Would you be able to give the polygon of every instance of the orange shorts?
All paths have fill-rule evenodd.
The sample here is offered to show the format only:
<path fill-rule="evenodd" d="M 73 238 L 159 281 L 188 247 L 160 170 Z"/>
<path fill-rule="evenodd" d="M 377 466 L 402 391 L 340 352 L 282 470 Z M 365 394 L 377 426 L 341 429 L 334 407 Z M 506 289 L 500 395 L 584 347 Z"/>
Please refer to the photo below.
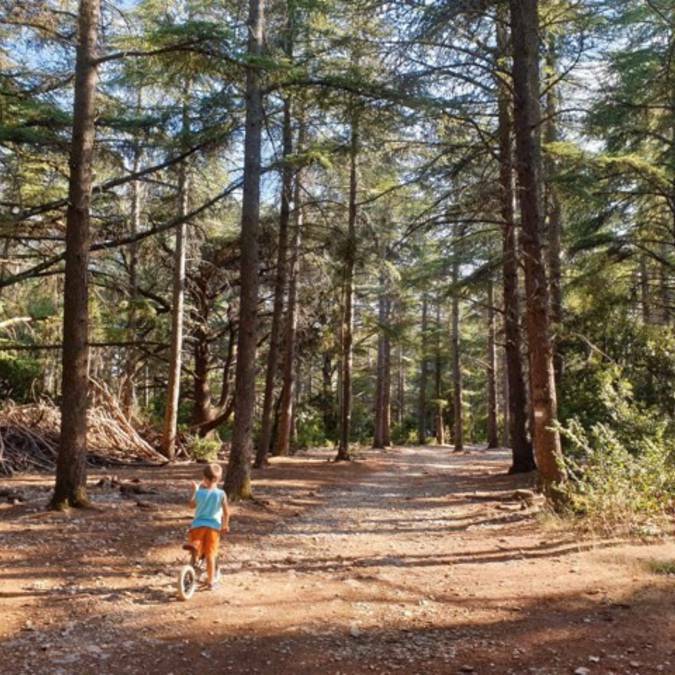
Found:
<path fill-rule="evenodd" d="M 220 540 L 220 531 L 214 529 L 209 527 L 200 527 L 189 530 L 189 541 L 197 550 L 198 557 L 215 557 L 218 552 Z"/>

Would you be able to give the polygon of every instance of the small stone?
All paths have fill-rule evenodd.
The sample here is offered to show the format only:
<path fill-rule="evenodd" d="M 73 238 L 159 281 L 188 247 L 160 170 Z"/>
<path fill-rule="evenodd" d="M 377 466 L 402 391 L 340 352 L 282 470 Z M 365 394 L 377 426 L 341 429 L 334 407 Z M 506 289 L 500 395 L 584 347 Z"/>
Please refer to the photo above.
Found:
<path fill-rule="evenodd" d="M 579 667 L 574 671 L 574 675 L 591 675 L 591 672 L 589 668 L 583 667 Z"/>
<path fill-rule="evenodd" d="M 352 624 L 349 631 L 350 635 L 354 638 L 358 638 L 362 635 L 362 631 L 361 630 L 357 624 Z"/>
<path fill-rule="evenodd" d="M 598 656 L 589 656 L 588 660 L 592 663 L 599 663 L 600 661 L 600 657 Z"/>
<path fill-rule="evenodd" d="M 475 672 L 475 668 L 471 665 L 465 664 L 460 667 L 459 672 L 462 673 L 471 673 Z"/>

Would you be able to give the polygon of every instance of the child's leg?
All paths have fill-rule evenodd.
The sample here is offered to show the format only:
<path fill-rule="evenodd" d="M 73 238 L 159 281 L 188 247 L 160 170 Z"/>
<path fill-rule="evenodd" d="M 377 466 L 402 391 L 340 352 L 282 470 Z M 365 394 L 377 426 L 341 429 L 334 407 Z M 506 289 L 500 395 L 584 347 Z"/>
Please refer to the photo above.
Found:
<path fill-rule="evenodd" d="M 216 554 L 211 552 L 206 556 L 207 578 L 207 583 L 212 586 L 215 574 Z"/>

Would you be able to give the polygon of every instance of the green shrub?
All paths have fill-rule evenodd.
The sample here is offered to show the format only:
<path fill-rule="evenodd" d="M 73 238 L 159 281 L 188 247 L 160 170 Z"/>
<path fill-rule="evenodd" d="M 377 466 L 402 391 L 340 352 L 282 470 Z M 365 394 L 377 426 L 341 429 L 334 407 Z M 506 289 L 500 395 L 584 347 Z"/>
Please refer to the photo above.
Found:
<path fill-rule="evenodd" d="M 642 437 L 638 453 L 621 439 L 621 433 L 603 423 L 594 424 L 587 432 L 576 419 L 559 429 L 571 447 L 562 460 L 569 480 L 561 487 L 568 515 L 579 518 L 584 528 L 607 533 L 623 530 L 638 534 L 655 533 L 664 524 L 675 503 L 675 450 L 672 442 L 666 441 L 657 428 L 652 438 Z"/>
<path fill-rule="evenodd" d="M 295 446 L 297 450 L 315 447 L 322 447 L 331 444 L 325 433 L 323 416 L 320 412 L 310 407 L 298 409 L 296 422 L 297 426 L 297 432 Z"/>
<path fill-rule="evenodd" d="M 412 445 L 417 443 L 417 419 L 413 416 L 406 416 L 400 424 L 394 424 L 391 430 L 391 440 L 393 445 Z"/>
<path fill-rule="evenodd" d="M 194 460 L 205 462 L 212 462 L 217 460 L 222 444 L 221 440 L 217 436 L 215 437 L 205 438 L 195 437 L 190 446 L 190 452 Z"/>
<path fill-rule="evenodd" d="M 40 364 L 37 360 L 27 357 L 16 357 L 0 354 L 0 397 L 4 399 L 10 398 L 15 401 L 21 403 L 30 401 L 33 397 L 33 391 L 36 381 L 40 378 L 42 370 Z"/>

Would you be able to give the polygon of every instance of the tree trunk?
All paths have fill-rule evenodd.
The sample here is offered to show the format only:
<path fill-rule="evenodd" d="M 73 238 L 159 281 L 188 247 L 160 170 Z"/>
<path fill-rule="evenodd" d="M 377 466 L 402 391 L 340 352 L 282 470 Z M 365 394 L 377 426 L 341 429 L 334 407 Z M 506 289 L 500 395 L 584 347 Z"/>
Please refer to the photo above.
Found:
<path fill-rule="evenodd" d="M 497 368 L 496 345 L 496 333 L 494 299 L 494 284 L 491 276 L 488 282 L 487 303 L 488 334 L 487 347 L 487 397 L 488 401 L 487 420 L 487 444 L 488 448 L 496 448 L 499 446 L 497 392 Z"/>
<path fill-rule="evenodd" d="M 331 354 L 328 352 L 324 352 L 322 360 L 322 416 L 324 431 L 327 438 L 334 437 L 336 430 L 336 423 L 335 404 L 332 383 L 333 368 Z"/>
<path fill-rule="evenodd" d="M 553 484 L 564 479 L 559 461 L 561 453 L 559 433 L 553 428 L 557 415 L 553 352 L 550 331 L 547 282 L 540 240 L 541 218 L 541 156 L 538 138 L 539 123 L 538 0 L 510 0 L 513 46 L 514 113 L 517 168 L 527 302 L 526 306 L 533 416 L 533 443 L 541 481 L 545 490 L 550 494 Z"/>
<path fill-rule="evenodd" d="M 464 234 L 464 227 L 461 227 L 457 234 L 452 267 L 452 283 L 454 288 L 452 301 L 451 324 L 453 395 L 453 434 L 454 452 L 460 452 L 464 450 L 463 388 L 463 381 L 461 364 L 460 313 L 459 293 L 456 287 L 459 281 L 460 261 L 460 247 Z"/>
<path fill-rule="evenodd" d="M 442 398 L 442 373 L 441 340 L 442 329 L 441 318 L 441 302 L 439 296 L 436 301 L 436 315 L 435 374 L 435 392 L 436 404 L 435 429 L 436 443 L 439 445 L 445 445 L 445 430 L 443 412 L 444 408 Z"/>
<path fill-rule="evenodd" d="M 556 171 L 555 163 L 549 154 L 546 162 L 547 198 L 547 211 L 548 275 L 550 299 L 550 318 L 554 330 L 558 330 L 562 321 L 562 289 L 561 270 L 562 208 L 557 187 L 554 182 Z M 551 36 L 547 46 L 546 61 L 549 81 L 546 97 L 546 122 L 544 126 L 545 143 L 553 143 L 558 140 L 557 119 L 557 95 L 556 88 L 553 82 L 558 75 L 556 66 L 555 41 Z M 563 369 L 563 358 L 555 338 L 554 343 L 554 365 L 556 382 L 560 385 Z"/>
<path fill-rule="evenodd" d="M 499 350 L 498 353 L 500 366 L 501 398 L 501 407 L 503 414 L 502 439 L 502 447 L 509 447 L 510 443 L 510 414 L 509 391 L 508 371 L 506 361 L 506 356 L 503 350 Z"/>
<path fill-rule="evenodd" d="M 88 267 L 90 240 L 90 209 L 95 133 L 95 106 L 97 75 L 95 60 L 100 12 L 99 0 L 81 0 L 79 8 L 72 139 L 70 153 L 69 195 L 66 222 L 66 240 L 62 372 L 61 429 L 54 492 L 51 503 L 52 508 L 78 507 L 87 506 L 86 479 L 88 382 L 89 349 L 88 344 Z"/>
<path fill-rule="evenodd" d="M 260 467 L 267 463 L 267 456 L 271 446 L 272 418 L 272 407 L 274 396 L 274 388 L 281 346 L 281 329 L 284 294 L 286 290 L 288 266 L 288 231 L 293 185 L 293 169 L 288 160 L 293 151 L 291 101 L 289 96 L 286 96 L 283 103 L 283 145 L 281 198 L 279 224 L 278 247 L 272 319 L 271 323 L 260 436 L 256 455 L 255 466 Z M 293 37 L 294 15 L 292 3 L 287 2 L 287 20 L 285 40 L 285 55 L 292 63 L 293 53 Z M 297 202 L 295 206 L 297 213 Z"/>
<path fill-rule="evenodd" d="M 512 450 L 512 464 L 509 473 L 522 473 L 534 470 L 535 466 L 532 448 L 527 435 L 527 399 L 521 351 L 520 303 L 518 289 L 518 250 L 514 209 L 511 98 L 510 89 L 501 79 L 498 83 L 499 89 L 498 114 L 499 122 L 500 191 L 501 215 L 502 219 L 503 263 L 502 275 L 503 280 L 504 329 L 506 372 L 508 384 L 507 391 L 510 446 Z M 505 23 L 506 17 L 501 15 L 497 27 L 499 54 L 505 59 L 510 53 Z"/>
<path fill-rule="evenodd" d="M 211 394 L 209 386 L 209 367 L 210 361 L 208 335 L 207 329 L 209 318 L 211 301 L 208 295 L 208 281 L 204 275 L 198 274 L 191 285 L 194 289 L 194 303 L 195 303 L 193 340 L 194 344 L 194 369 L 193 386 L 194 404 L 192 418 L 193 425 L 201 429 L 210 422 L 212 417 L 211 402 Z"/>
<path fill-rule="evenodd" d="M 401 345 L 399 344 L 397 348 L 397 424 L 400 426 L 403 422 L 405 411 L 405 374 L 403 362 L 403 350 Z"/>
<path fill-rule="evenodd" d="M 382 415 L 382 443 L 385 448 L 391 446 L 391 343 L 388 331 L 384 337 L 384 377 Z M 386 314 L 387 326 L 389 325 L 391 310 L 391 302 L 387 297 L 385 310 Z"/>
<path fill-rule="evenodd" d="M 342 364 L 340 422 L 340 430 L 338 450 L 336 458 L 337 462 L 351 460 L 349 445 L 351 426 L 352 400 L 353 325 L 354 272 L 356 249 L 357 186 L 357 160 L 359 145 L 359 121 L 357 111 L 353 109 L 351 115 L 350 170 L 350 179 L 348 229 L 346 245 L 344 273 L 344 302 L 342 328 Z"/>
<path fill-rule="evenodd" d="M 428 299 L 425 291 L 422 300 L 421 337 L 420 377 L 418 399 L 418 426 L 417 441 L 419 445 L 425 445 L 427 437 L 427 345 L 428 319 Z"/>
<path fill-rule="evenodd" d="M 138 281 L 137 277 L 138 257 L 138 244 L 134 241 L 129 247 L 129 277 L 127 323 L 127 339 L 130 343 L 136 339 L 137 323 Z M 127 347 L 122 395 L 122 408 L 127 418 L 132 418 L 136 405 L 136 391 L 135 382 L 138 354 L 134 347 Z M 141 182 L 136 180 L 131 183 L 131 206 L 129 234 L 133 237 L 138 233 L 140 227 L 141 205 Z M 140 170 L 141 153 L 140 144 L 136 143 L 132 168 L 134 174 Z M 141 97 L 139 92 L 138 110 L 140 113 Z"/>
<path fill-rule="evenodd" d="M 389 309 L 389 300 L 386 294 L 384 273 L 380 273 L 380 293 L 378 301 L 378 320 L 379 324 L 376 381 L 375 414 L 373 448 L 386 448 L 390 443 L 390 343 L 388 331 Z"/>
<path fill-rule="evenodd" d="M 162 452 L 170 461 L 175 458 L 182 361 L 183 328 L 184 324 L 184 303 L 186 276 L 186 223 L 183 222 L 176 227 L 173 277 L 171 338 L 166 406 L 161 447 Z M 190 184 L 189 171 L 186 159 L 180 166 L 178 195 L 179 199 L 179 213 L 182 218 L 189 213 L 189 194 Z M 182 132 L 185 144 L 189 130 L 188 99 L 190 87 L 189 82 L 184 89 Z"/>
<path fill-rule="evenodd" d="M 225 484 L 226 491 L 231 500 L 251 498 L 251 458 L 253 450 L 253 422 L 255 401 L 258 283 L 258 239 L 260 208 L 261 148 L 261 134 L 264 115 L 261 75 L 256 60 L 262 56 L 264 21 L 264 0 L 249 0 L 248 28 L 249 32 L 248 55 L 254 61 L 247 67 L 246 80 L 246 111 L 244 153 L 244 180 L 242 201 L 240 279 L 240 309 L 235 388 L 235 422 Z"/>
<path fill-rule="evenodd" d="M 297 299 L 297 290 L 299 278 L 300 256 L 300 247 L 302 238 L 303 216 L 301 201 L 301 172 L 297 171 L 295 176 L 293 226 L 291 249 L 289 288 L 285 330 L 283 370 L 283 380 L 275 448 L 275 455 L 286 455 L 290 453 L 292 441 L 294 437 L 294 416 L 296 388 Z M 301 118 L 298 140 L 298 150 L 304 146 L 304 122 Z"/>

